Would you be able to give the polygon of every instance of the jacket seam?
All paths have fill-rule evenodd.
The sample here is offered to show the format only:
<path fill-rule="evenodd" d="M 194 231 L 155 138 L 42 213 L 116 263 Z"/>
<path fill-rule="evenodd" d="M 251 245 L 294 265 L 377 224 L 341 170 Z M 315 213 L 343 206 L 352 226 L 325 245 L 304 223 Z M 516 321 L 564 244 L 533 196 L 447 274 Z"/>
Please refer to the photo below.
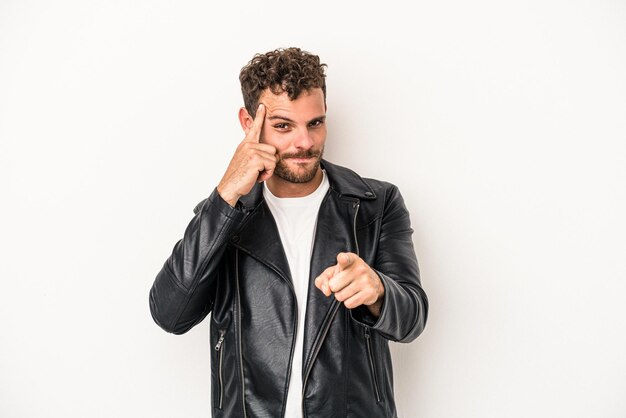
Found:
<path fill-rule="evenodd" d="M 201 272 L 204 271 L 208 263 L 212 257 L 211 256 L 207 256 L 198 270 L 200 274 L 196 274 L 197 277 L 193 280 L 189 287 L 185 301 L 181 308 L 175 317 L 172 326 L 172 330 L 179 322 L 180 318 L 185 311 L 196 289 L 202 275 Z M 231 223 L 230 219 L 224 223 L 220 229 L 216 238 L 213 242 L 207 254 L 212 254 L 214 249 L 217 244 L 221 239 L 223 232 L 227 225 Z"/>
<path fill-rule="evenodd" d="M 168 263 L 165 263 L 164 267 L 165 267 L 166 272 L 170 278 L 170 281 L 180 290 L 184 293 L 186 294 L 188 291 L 188 289 L 184 287 L 184 285 L 177 280 L 176 276 L 173 272 L 171 268 Z"/>
<path fill-rule="evenodd" d="M 357 228 L 357 231 L 367 228 L 374 223 L 383 218 L 381 217 L 383 216 L 378 216 L 368 222 L 367 224 L 362 225 Z"/>

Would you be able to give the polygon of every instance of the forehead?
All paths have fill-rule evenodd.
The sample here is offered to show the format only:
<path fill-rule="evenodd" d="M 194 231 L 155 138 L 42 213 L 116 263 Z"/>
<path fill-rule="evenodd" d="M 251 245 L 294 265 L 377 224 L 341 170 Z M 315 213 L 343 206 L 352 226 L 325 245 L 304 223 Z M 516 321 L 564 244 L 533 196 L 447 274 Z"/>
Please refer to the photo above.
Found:
<path fill-rule="evenodd" d="M 320 88 L 315 88 L 307 91 L 303 91 L 295 100 L 290 100 L 286 92 L 277 95 L 273 93 L 268 89 L 264 90 L 259 99 L 259 102 L 265 104 L 267 111 L 267 117 L 276 116 L 284 116 L 294 120 L 306 120 L 312 118 L 323 116 L 326 112 L 323 93 Z"/>

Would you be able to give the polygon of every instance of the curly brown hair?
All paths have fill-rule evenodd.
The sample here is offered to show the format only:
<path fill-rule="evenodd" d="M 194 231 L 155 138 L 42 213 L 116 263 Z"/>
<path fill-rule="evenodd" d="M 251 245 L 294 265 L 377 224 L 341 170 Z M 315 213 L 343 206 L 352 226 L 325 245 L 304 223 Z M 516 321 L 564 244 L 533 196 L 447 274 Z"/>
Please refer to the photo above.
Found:
<path fill-rule="evenodd" d="M 308 91 L 315 88 L 321 88 L 326 101 L 325 69 L 327 65 L 321 64 L 318 56 L 294 47 L 284 49 L 280 48 L 263 54 L 256 54 L 248 64 L 242 68 L 239 77 L 245 106 L 249 114 L 254 118 L 260 97 L 265 89 L 269 88 L 272 93 L 279 94 L 286 91 L 290 100 L 294 100 L 304 91 Z"/>

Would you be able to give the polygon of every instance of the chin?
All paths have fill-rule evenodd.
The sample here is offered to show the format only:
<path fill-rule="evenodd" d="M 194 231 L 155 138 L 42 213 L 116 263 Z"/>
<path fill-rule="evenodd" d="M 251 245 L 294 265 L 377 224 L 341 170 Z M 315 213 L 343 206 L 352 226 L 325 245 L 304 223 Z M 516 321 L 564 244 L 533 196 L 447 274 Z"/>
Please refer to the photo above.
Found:
<path fill-rule="evenodd" d="M 307 183 L 313 180 L 318 170 L 321 162 L 317 160 L 313 162 L 312 161 L 313 167 L 309 168 L 304 165 L 299 163 L 295 164 L 298 168 L 292 168 L 288 167 L 284 164 L 277 164 L 275 171 L 275 175 L 284 180 L 293 183 Z"/>

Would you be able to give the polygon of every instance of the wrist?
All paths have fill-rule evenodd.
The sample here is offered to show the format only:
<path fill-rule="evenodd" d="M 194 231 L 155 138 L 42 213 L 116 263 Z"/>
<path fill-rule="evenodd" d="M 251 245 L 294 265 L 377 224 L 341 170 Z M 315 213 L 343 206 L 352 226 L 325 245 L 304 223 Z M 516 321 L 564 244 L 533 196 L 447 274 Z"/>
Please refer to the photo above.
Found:
<path fill-rule="evenodd" d="M 374 269 L 370 268 L 372 276 L 374 279 L 376 283 L 376 287 L 377 299 L 375 303 L 382 302 L 385 292 L 385 288 L 383 283 L 382 280 L 378 274 Z"/>
<path fill-rule="evenodd" d="M 370 305 L 366 305 L 371 314 L 377 319 L 380 315 L 381 311 L 383 302 L 383 298 L 379 298 L 377 301 Z"/>
<path fill-rule="evenodd" d="M 376 272 L 372 270 L 372 272 L 377 282 L 377 287 L 376 291 L 377 295 L 377 299 L 370 305 L 366 305 L 371 313 L 376 317 L 379 317 L 382 307 L 384 298 L 385 290 L 384 286 L 382 281 Z"/>
<path fill-rule="evenodd" d="M 217 186 L 217 191 L 221 198 L 226 202 L 232 207 L 234 208 L 237 202 L 241 196 L 236 193 L 226 190 L 220 186 Z"/>

